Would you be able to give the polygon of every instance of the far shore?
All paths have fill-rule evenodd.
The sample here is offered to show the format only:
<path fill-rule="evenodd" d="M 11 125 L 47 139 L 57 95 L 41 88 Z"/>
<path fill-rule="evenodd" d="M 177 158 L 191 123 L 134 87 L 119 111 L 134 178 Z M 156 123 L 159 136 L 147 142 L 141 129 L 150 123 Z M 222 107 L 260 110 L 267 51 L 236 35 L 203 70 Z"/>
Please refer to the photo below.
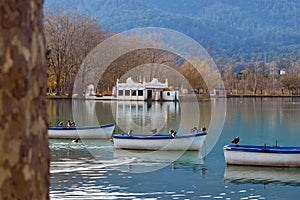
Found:
<path fill-rule="evenodd" d="M 234 98 L 238 97 L 247 98 L 266 98 L 264 97 L 271 98 L 296 98 L 300 97 L 300 95 L 256 95 L 246 94 L 242 94 L 234 95 L 233 94 L 225 96 L 228 98 Z"/>
<path fill-rule="evenodd" d="M 208 100 L 211 98 L 299 98 L 300 96 L 300 95 L 261 95 L 243 94 L 233 94 L 225 96 L 219 97 L 211 97 L 203 95 L 195 94 L 198 101 L 199 100 Z M 103 101 L 114 100 L 118 100 L 113 96 L 108 96 L 92 98 L 77 97 L 61 96 L 47 95 L 46 98 L 49 99 L 66 99 L 87 100 L 98 100 Z M 195 98 L 194 94 L 187 94 L 189 95 L 180 96 L 180 101 L 183 100 L 189 100 Z"/>

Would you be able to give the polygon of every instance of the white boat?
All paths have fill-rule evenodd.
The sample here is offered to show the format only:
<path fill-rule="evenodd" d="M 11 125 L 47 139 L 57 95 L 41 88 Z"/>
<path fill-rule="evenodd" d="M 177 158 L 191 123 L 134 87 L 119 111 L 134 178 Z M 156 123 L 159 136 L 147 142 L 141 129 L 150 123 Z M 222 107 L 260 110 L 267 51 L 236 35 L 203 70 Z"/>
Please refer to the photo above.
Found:
<path fill-rule="evenodd" d="M 113 135 L 113 139 L 114 147 L 118 149 L 128 149 L 151 150 L 199 150 L 202 146 L 207 134 L 206 132 L 200 132 L 193 134 L 179 134 L 174 137 L 170 134 L 129 134 L 131 135 L 125 134 L 119 134 Z"/>
<path fill-rule="evenodd" d="M 104 124 L 106 125 L 96 126 L 69 126 L 71 127 L 65 126 L 49 126 L 48 129 L 48 138 L 51 139 L 69 139 L 73 138 L 90 139 L 110 139 L 114 130 L 115 126 L 115 124 Z"/>
<path fill-rule="evenodd" d="M 300 167 L 300 147 L 284 146 L 269 146 L 263 145 L 265 146 L 243 145 L 232 144 L 224 146 L 224 155 L 226 164 L 237 165 L 244 165 L 265 166 L 288 167 Z"/>

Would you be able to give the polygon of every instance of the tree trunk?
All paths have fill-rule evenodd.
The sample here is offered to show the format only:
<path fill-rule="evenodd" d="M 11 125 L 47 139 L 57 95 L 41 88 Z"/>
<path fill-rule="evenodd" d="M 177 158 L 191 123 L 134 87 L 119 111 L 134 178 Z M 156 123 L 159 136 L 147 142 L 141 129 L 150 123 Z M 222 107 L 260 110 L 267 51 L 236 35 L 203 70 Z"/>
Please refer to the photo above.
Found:
<path fill-rule="evenodd" d="M 57 76 L 55 89 L 56 95 L 56 96 L 60 96 L 61 94 L 61 90 L 60 79 L 60 75 L 58 78 Z"/>
<path fill-rule="evenodd" d="M 0 0 L 0 7 L 0 98 L 0 199 L 18 199 L 22 200 L 37 199 L 41 200 L 45 199 L 49 199 L 49 164 L 50 156 L 47 135 L 47 120 L 45 99 L 46 79 L 46 71 L 44 41 L 42 26 L 43 15 L 42 10 L 43 0 Z"/>

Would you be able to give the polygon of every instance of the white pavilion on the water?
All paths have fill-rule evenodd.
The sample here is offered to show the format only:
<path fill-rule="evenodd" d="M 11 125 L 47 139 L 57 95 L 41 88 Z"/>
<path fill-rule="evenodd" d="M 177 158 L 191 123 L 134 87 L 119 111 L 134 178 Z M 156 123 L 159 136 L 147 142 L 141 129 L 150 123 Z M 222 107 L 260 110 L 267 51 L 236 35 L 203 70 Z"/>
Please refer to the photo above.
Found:
<path fill-rule="evenodd" d="M 116 97 L 116 99 L 121 100 L 138 100 L 143 101 L 147 100 L 158 101 L 177 101 L 179 98 L 179 94 L 178 90 L 170 90 L 169 88 L 167 78 L 164 83 L 159 82 L 158 79 L 155 78 L 150 82 L 143 81 L 142 83 L 136 82 L 133 81 L 131 77 L 129 77 L 126 81 L 125 83 L 120 83 L 118 78 L 116 84 L 116 85 L 113 92 Z"/>

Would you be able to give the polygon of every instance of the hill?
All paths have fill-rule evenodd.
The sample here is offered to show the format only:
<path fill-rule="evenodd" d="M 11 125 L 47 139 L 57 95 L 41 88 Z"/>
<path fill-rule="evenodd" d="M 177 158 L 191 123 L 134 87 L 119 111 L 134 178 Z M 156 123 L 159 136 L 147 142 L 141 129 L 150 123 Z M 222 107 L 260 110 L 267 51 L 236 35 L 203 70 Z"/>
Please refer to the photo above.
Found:
<path fill-rule="evenodd" d="M 45 6 L 53 9 L 57 9 L 61 8 L 66 10 L 70 9 L 81 14 L 97 18 L 101 27 L 110 31 L 119 32 L 139 27 L 147 27 L 149 26 L 169 28 L 183 33 L 198 41 L 205 47 L 211 46 L 211 56 L 218 57 L 225 55 L 232 57 L 236 57 L 242 60 L 250 60 L 254 58 L 267 61 L 286 56 L 299 58 L 300 48 L 300 16 L 298 11 L 300 10 L 300 1 L 296 0 L 246 0 L 242 1 L 230 0 L 163 0 L 71 0 L 62 1 L 52 0 L 45 0 Z"/>

